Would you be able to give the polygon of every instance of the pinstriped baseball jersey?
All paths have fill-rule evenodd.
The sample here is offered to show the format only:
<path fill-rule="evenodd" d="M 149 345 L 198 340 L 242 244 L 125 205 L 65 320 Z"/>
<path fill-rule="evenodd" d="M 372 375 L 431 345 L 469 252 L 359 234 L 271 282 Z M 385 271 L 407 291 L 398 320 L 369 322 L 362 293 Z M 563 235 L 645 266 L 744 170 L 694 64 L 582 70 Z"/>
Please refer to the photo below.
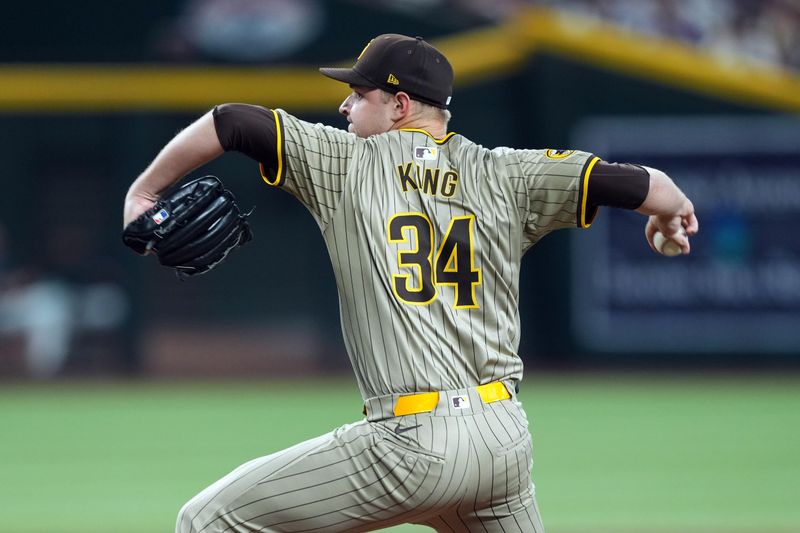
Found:
<path fill-rule="evenodd" d="M 522 378 L 522 362 L 517 354 L 520 335 L 518 304 L 520 260 L 525 252 L 552 229 L 588 226 L 591 222 L 582 192 L 597 157 L 578 151 L 487 149 L 453 133 L 437 140 L 423 130 L 397 130 L 363 139 L 336 128 L 305 122 L 277 109 L 278 169 L 269 176 L 262 167 L 262 177 L 268 184 L 281 187 L 299 199 L 309 210 L 321 229 L 330 255 L 338 287 L 345 344 L 364 399 L 388 394 L 458 389 L 499 380 L 515 382 Z"/>
<path fill-rule="evenodd" d="M 591 222 L 583 192 L 597 158 L 586 153 L 539 150 L 486 149 L 454 133 L 436 140 L 423 130 L 392 131 L 364 139 L 334 128 L 310 124 L 277 109 L 274 113 L 277 158 L 261 168 L 263 180 L 294 195 L 309 209 L 323 233 L 338 284 L 344 339 L 365 403 L 367 419 L 242 465 L 191 499 L 178 514 L 177 533 L 215 533 L 231 531 L 300 532 L 359 532 L 405 523 L 424 524 L 442 532 L 543 533 L 531 477 L 533 455 L 527 417 L 512 387 L 522 376 L 522 363 L 516 352 L 519 343 L 518 282 L 521 256 L 536 242 L 554 228 L 586 226 Z M 404 396 L 413 404 L 422 396 L 432 400 L 425 408 L 399 409 L 402 394 L 437 391 Z M 483 396 L 495 384 L 496 397 Z"/>

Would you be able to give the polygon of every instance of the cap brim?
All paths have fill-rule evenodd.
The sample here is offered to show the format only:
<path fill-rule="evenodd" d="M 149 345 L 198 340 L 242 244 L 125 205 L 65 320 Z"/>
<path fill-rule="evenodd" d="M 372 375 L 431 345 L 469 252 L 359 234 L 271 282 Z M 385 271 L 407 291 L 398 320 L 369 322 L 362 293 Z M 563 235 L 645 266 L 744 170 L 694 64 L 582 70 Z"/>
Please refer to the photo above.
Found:
<path fill-rule="evenodd" d="M 335 80 L 356 86 L 371 87 L 376 87 L 376 84 L 356 72 L 351 68 L 345 68 L 323 67 L 318 70 L 324 75 Z"/>

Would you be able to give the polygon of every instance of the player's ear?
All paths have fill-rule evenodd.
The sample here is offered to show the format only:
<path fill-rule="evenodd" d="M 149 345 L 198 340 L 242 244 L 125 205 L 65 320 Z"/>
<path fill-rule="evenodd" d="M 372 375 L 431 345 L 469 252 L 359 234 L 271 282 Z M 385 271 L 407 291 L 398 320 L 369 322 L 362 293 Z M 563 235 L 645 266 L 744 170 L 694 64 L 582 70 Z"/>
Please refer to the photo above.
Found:
<path fill-rule="evenodd" d="M 405 117 L 410 113 L 412 104 L 411 99 L 407 93 L 401 91 L 393 95 L 395 96 L 392 101 L 392 118 L 396 121 Z"/>

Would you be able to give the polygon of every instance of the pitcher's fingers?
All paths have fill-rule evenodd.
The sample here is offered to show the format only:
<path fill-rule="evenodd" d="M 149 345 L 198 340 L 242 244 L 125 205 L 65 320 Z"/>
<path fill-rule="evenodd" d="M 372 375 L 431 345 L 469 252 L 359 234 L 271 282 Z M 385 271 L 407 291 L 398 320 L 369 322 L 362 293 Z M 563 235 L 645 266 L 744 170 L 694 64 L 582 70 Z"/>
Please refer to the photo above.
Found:
<path fill-rule="evenodd" d="M 697 234 L 699 230 L 699 222 L 695 214 L 692 213 L 684 218 L 683 222 L 684 228 L 687 234 L 691 236 Z"/>

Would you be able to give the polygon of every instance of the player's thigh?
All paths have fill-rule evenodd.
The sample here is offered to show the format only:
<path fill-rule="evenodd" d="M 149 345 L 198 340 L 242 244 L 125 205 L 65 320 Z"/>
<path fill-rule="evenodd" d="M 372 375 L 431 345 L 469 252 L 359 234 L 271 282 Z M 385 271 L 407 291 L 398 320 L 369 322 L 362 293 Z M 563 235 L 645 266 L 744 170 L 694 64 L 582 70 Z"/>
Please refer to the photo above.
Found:
<path fill-rule="evenodd" d="M 369 531 L 407 522 L 427 509 L 437 480 L 441 477 L 445 462 L 444 457 L 423 447 L 399 445 L 385 429 L 373 423 L 363 422 L 334 433 L 329 443 L 263 480 L 257 488 L 238 503 L 254 500 L 254 509 L 241 517 L 260 531 L 275 531 L 298 532 L 302 531 L 349 532 Z M 270 498 L 269 510 L 261 506 L 260 498 Z M 365 432 L 367 436 L 354 440 Z M 256 514 L 259 510 L 268 514 Z"/>
<path fill-rule="evenodd" d="M 456 510 L 449 510 L 434 517 L 430 517 L 419 523 L 429 526 L 440 532 L 449 532 L 468 533 L 472 532 L 499 533 L 543 533 L 544 530 L 533 490 L 532 489 L 501 496 L 493 497 L 491 502 L 472 499 L 465 502 Z"/>
<path fill-rule="evenodd" d="M 535 491 L 531 476 L 533 457 L 532 443 L 525 414 L 520 405 L 514 402 L 498 402 L 489 409 L 468 419 L 472 441 L 473 483 L 467 490 L 461 503 L 456 509 L 447 510 L 426 523 L 439 531 L 530 532 L 542 533 L 543 529 L 535 497 Z"/>
<path fill-rule="evenodd" d="M 341 428 L 331 433 L 269 456 L 245 464 L 198 495 L 182 511 L 178 523 L 178 532 L 257 531 L 365 531 L 406 521 L 404 516 L 415 513 L 419 485 L 423 484 L 432 466 L 438 466 L 437 457 L 423 457 L 409 462 L 408 453 L 387 445 L 370 423 L 362 422 Z"/>
<path fill-rule="evenodd" d="M 479 513 L 469 514 L 458 514 L 454 513 L 436 516 L 423 523 L 441 533 L 470 533 L 474 532 L 493 533 L 544 533 L 544 529 L 535 500 L 531 504 L 517 509 L 513 513 L 509 513 L 508 509 L 482 509 Z"/>
<path fill-rule="evenodd" d="M 526 492 L 515 498 L 511 498 L 507 501 L 469 513 L 459 513 L 459 519 L 465 526 L 464 531 L 479 531 L 489 533 L 543 533 L 544 529 L 535 497 L 532 491 Z"/>
<path fill-rule="evenodd" d="M 492 403 L 491 408 L 478 415 L 471 417 L 473 441 L 476 459 L 479 464 L 474 509 L 478 510 L 485 509 L 489 510 L 505 508 L 505 514 L 515 514 L 519 511 L 531 507 L 534 502 L 534 487 L 531 476 L 533 464 L 533 445 L 526 415 L 520 404 L 510 401 Z"/>
<path fill-rule="evenodd" d="M 243 464 L 199 493 L 183 506 L 178 515 L 176 527 L 176 533 L 184 533 L 202 531 L 217 531 L 216 522 L 227 513 L 226 509 L 236 500 L 267 476 L 276 472 L 328 442 L 329 433 L 267 456 L 260 457 Z"/>
<path fill-rule="evenodd" d="M 492 409 L 475 419 L 483 431 L 485 437 L 475 440 L 482 466 L 481 471 L 490 475 L 482 475 L 480 481 L 479 500 L 486 505 L 462 506 L 459 510 L 460 516 L 467 526 L 467 531 L 506 532 L 525 532 L 540 533 L 544 532 L 535 496 L 535 490 L 531 475 L 533 466 L 533 445 L 526 414 L 520 403 L 509 401 L 492 404 Z"/>

